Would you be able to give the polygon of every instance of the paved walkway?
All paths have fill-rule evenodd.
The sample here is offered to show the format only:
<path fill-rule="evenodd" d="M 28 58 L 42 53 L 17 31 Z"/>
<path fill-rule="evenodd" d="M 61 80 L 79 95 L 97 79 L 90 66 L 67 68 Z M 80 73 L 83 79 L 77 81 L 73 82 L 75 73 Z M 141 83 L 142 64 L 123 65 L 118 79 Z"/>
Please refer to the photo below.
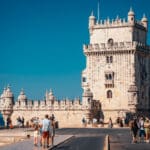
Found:
<path fill-rule="evenodd" d="M 23 131 L 25 130 L 23 129 L 15 129 L 11 130 L 0 130 L 0 142 L 2 145 L 0 146 L 0 150 L 42 150 L 43 148 L 39 145 L 35 147 L 33 143 L 33 132 L 31 131 L 29 131 L 31 135 L 31 138 L 27 139 L 26 136 L 27 133 Z M 54 146 L 55 146 L 62 143 L 63 142 L 71 138 L 73 136 L 71 135 L 56 135 L 54 141 Z M 11 138 L 15 138 L 16 140 L 16 136 L 18 140 L 17 141 L 13 141 L 15 140 Z M 11 143 L 13 144 L 7 144 L 6 140 Z M 6 146 L 5 144 L 4 146 L 4 140 L 6 143 L 5 142 Z M 14 142 L 16 143 L 13 143 Z"/>
<path fill-rule="evenodd" d="M 110 150 L 150 150 L 150 143 L 138 143 L 134 144 L 130 141 L 132 141 L 132 138 L 130 132 L 128 132 L 124 134 L 119 133 L 121 134 L 115 134 L 117 135 L 110 136 Z"/>

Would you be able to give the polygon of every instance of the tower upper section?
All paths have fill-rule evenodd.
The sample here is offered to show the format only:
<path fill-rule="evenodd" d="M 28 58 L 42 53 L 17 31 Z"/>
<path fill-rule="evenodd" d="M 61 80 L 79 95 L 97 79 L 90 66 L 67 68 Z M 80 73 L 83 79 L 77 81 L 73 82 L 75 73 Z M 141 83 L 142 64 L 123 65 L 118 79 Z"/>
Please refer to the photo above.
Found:
<path fill-rule="evenodd" d="M 109 18 L 103 21 L 101 20 L 100 22 L 96 20 L 96 19 L 93 13 L 90 15 L 89 20 L 89 26 L 90 40 L 90 44 L 110 43 L 111 44 L 117 42 L 135 42 L 143 44 L 141 45 L 146 45 L 147 37 L 148 25 L 148 21 L 145 15 L 143 17 L 140 21 L 136 20 L 135 14 L 133 10 L 131 9 L 130 9 L 127 16 L 127 22 L 126 19 L 122 19 L 117 16 L 116 19 L 110 20 Z"/>

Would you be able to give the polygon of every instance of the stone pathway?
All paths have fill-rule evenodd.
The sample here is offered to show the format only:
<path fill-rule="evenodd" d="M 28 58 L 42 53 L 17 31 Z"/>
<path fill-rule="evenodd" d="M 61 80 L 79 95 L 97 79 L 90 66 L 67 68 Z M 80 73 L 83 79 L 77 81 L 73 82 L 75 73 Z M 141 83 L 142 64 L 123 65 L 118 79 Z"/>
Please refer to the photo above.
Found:
<path fill-rule="evenodd" d="M 5 129 L 4 130 L 0 130 L 0 150 L 42 150 L 43 148 L 39 145 L 35 147 L 33 143 L 33 132 L 32 130 L 27 132 L 24 132 L 27 130 L 23 129 L 15 129 L 11 130 Z M 54 141 L 54 146 L 55 146 L 62 143 L 63 142 L 71 138 L 73 136 L 71 135 L 56 135 Z M 28 139 L 26 135 L 29 134 L 32 136 Z"/>

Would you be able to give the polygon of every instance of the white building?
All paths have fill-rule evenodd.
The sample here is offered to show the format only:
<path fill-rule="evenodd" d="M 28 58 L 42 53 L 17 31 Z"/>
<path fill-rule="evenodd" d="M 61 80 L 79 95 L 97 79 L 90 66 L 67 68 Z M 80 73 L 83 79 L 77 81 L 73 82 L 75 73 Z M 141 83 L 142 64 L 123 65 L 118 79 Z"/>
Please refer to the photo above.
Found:
<path fill-rule="evenodd" d="M 113 118 L 125 116 L 127 112 L 148 111 L 150 108 L 150 48 L 147 44 L 148 20 L 144 14 L 143 17 L 140 21 L 136 20 L 135 15 L 131 8 L 129 12 L 128 11 L 127 21 L 118 17 L 116 19 L 112 20 L 97 21 L 93 13 L 91 15 L 89 18 L 89 33 L 90 43 L 83 46 L 83 50 L 86 57 L 86 67 L 82 73 L 82 87 L 84 91 L 88 87 L 93 94 L 93 99 L 100 101 L 103 113 L 105 118 L 113 117 Z"/>

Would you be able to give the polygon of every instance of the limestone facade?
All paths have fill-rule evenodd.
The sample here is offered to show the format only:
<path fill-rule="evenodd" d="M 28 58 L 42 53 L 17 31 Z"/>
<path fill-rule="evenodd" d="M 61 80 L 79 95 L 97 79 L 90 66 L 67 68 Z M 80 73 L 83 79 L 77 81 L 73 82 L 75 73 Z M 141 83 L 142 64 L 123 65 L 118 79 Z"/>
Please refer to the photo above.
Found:
<path fill-rule="evenodd" d="M 82 121 L 83 117 L 88 121 L 90 121 L 95 115 L 96 117 L 95 110 L 99 111 L 100 107 L 98 102 L 92 99 L 92 95 L 89 89 L 85 90 L 83 94 L 83 98 L 85 102 L 83 106 L 79 98 L 72 100 L 67 99 L 63 100 L 57 100 L 53 94 L 52 90 L 49 91 L 51 92 L 46 92 L 45 99 L 46 100 L 29 100 L 25 94 L 23 90 L 21 90 L 20 94 L 17 99 L 14 103 L 14 97 L 12 92 L 11 91 L 9 85 L 3 92 L 1 96 L 0 103 L 0 109 L 6 124 L 7 117 L 10 117 L 13 125 L 17 125 L 17 119 L 20 115 L 20 117 L 24 117 L 26 123 L 27 121 L 30 122 L 32 118 L 36 118 L 38 117 L 41 121 L 47 113 L 50 117 L 53 113 L 55 117 L 55 118 L 59 125 L 59 127 L 78 127 L 82 126 Z"/>
<path fill-rule="evenodd" d="M 86 59 L 86 67 L 82 73 L 82 86 L 83 90 L 88 87 L 93 94 L 93 99 L 97 100 L 101 103 L 101 107 L 105 117 L 107 121 L 109 117 L 115 118 L 120 117 L 125 117 L 127 113 L 131 112 L 144 111 L 150 111 L 150 48 L 147 44 L 148 20 L 144 14 L 143 17 L 140 21 L 136 20 L 135 15 L 131 8 L 127 16 L 127 21 L 118 17 L 111 21 L 109 19 L 102 21 L 97 21 L 93 13 L 91 15 L 89 18 L 89 38 L 90 43 L 87 45 L 83 45 L 83 51 L 85 55 Z"/>

